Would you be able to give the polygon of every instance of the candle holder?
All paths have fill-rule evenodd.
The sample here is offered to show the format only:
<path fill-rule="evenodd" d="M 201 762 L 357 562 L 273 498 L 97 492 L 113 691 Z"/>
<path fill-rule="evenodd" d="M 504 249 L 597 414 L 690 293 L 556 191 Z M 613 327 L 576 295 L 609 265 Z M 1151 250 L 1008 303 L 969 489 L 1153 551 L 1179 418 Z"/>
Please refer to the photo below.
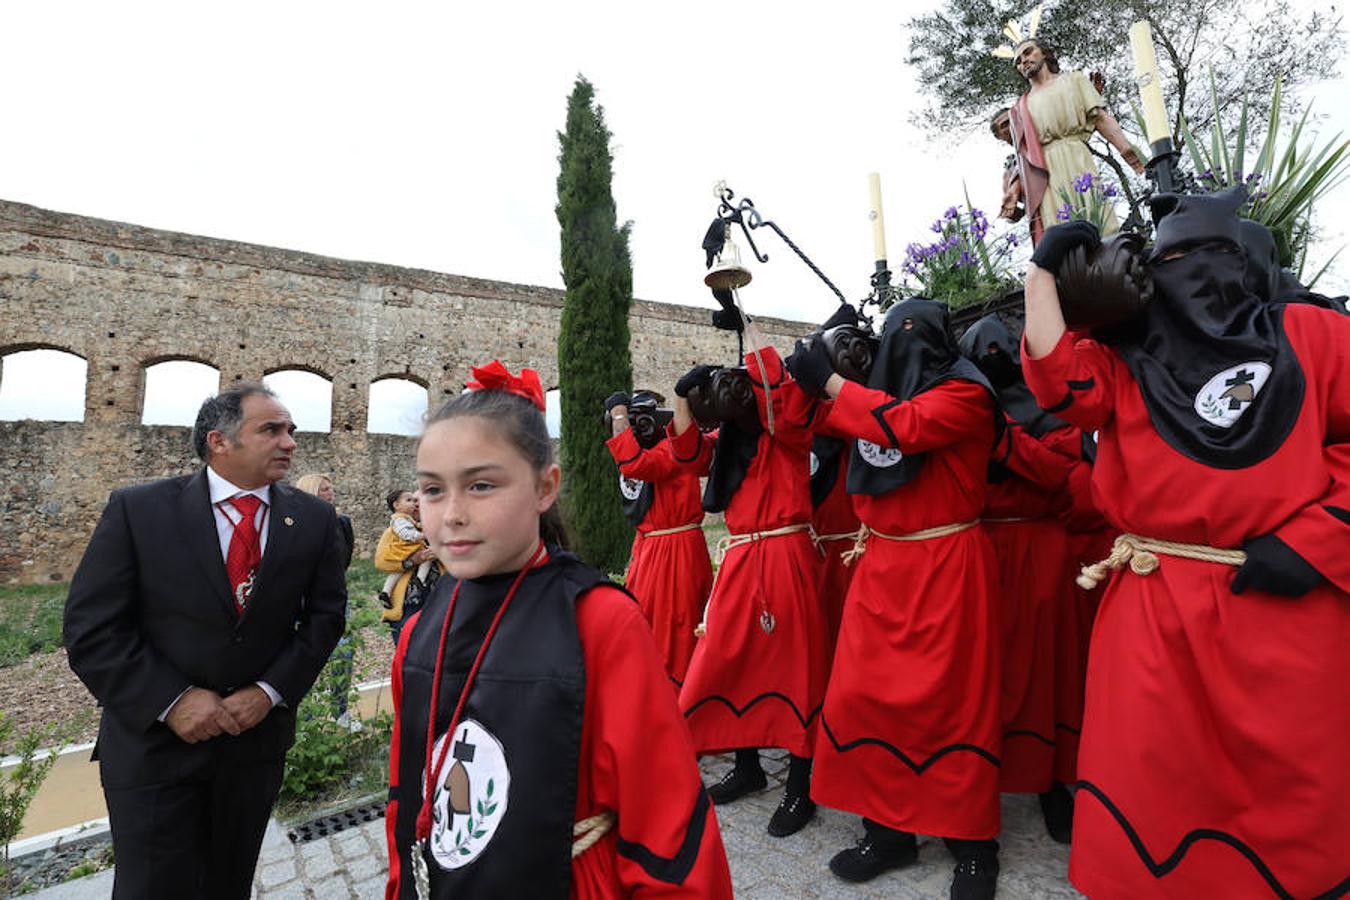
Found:
<path fill-rule="evenodd" d="M 735 193 L 722 181 L 715 186 L 715 193 L 718 199 L 717 217 L 725 221 L 729 230 L 733 223 L 741 228 L 751 253 L 759 263 L 769 262 L 769 254 L 760 251 L 754 239 L 753 231 L 763 227 L 769 227 L 834 294 L 842 304 L 849 302 L 831 280 L 796 244 L 774 221 L 764 218 L 751 199 L 746 196 L 737 201 Z M 859 316 L 870 325 L 871 317 L 866 314 L 866 306 L 871 302 L 880 303 L 883 296 L 890 296 L 895 291 L 890 285 L 890 273 L 885 260 L 877 260 L 877 272 L 872 277 L 873 294 L 859 304 Z M 879 281 L 884 274 L 884 282 Z"/>

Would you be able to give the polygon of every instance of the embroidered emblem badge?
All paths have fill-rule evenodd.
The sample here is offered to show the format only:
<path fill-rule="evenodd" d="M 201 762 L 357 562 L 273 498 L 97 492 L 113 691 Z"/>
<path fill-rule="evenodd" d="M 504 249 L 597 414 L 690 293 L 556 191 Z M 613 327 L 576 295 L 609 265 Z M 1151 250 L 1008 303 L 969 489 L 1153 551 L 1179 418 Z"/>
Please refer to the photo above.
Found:
<path fill-rule="evenodd" d="M 883 448 L 876 444 L 862 439 L 857 439 L 857 446 L 859 453 L 864 461 L 873 467 L 882 468 L 887 468 L 899 463 L 904 456 L 898 448 Z"/>
<path fill-rule="evenodd" d="M 1194 408 L 1200 417 L 1211 424 L 1225 428 L 1231 427 L 1252 404 L 1266 382 L 1271 372 L 1271 366 L 1264 362 L 1254 361 L 1235 366 L 1218 373 L 1203 386 L 1195 397 Z"/>
<path fill-rule="evenodd" d="M 621 493 L 625 500 L 630 501 L 634 501 L 638 499 L 645 484 L 642 480 L 627 478 L 621 475 L 619 477 L 619 485 Z"/>
<path fill-rule="evenodd" d="M 464 719 L 453 735 L 443 734 L 436 740 L 432 759 L 438 758 L 446 741 L 452 741 L 449 753 L 450 766 L 444 777 L 435 785 L 432 803 L 433 826 L 428 842 L 433 860 L 445 870 L 457 869 L 475 861 L 490 843 L 506 812 L 509 794 L 510 777 L 501 743 L 476 720 Z"/>

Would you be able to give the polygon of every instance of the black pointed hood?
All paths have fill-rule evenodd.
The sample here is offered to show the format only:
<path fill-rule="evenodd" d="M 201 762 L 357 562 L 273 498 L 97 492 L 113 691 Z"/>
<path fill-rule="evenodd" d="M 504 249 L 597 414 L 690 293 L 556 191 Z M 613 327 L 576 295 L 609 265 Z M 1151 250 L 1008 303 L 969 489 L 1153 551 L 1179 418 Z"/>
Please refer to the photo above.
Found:
<path fill-rule="evenodd" d="M 1261 293 L 1272 283 L 1264 257 L 1251 264 L 1237 213 L 1247 196 L 1241 187 L 1210 195 L 1190 196 L 1165 195 L 1154 200 L 1154 209 L 1167 211 L 1157 226 L 1158 242 L 1149 257 L 1155 299 L 1141 318 L 1107 338 L 1123 357 L 1138 384 L 1154 428 L 1172 448 L 1201 464 L 1220 469 L 1248 468 L 1272 455 L 1290 433 L 1301 409 L 1305 386 L 1303 374 L 1283 330 L 1283 306 L 1271 304 Z"/>

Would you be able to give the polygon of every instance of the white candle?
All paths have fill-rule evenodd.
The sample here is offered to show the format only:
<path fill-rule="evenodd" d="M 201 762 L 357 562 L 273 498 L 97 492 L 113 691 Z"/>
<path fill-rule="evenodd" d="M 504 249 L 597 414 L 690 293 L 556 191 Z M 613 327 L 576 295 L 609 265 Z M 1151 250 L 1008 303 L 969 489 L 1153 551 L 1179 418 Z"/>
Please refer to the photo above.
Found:
<path fill-rule="evenodd" d="M 875 260 L 882 261 L 887 259 L 885 244 L 884 227 L 879 173 L 869 173 L 870 207 L 869 218 L 871 218 Z"/>
<path fill-rule="evenodd" d="M 1132 24 L 1129 30 L 1129 37 L 1134 61 L 1136 82 L 1139 88 L 1147 140 L 1152 144 L 1171 137 L 1163 97 L 1158 67 L 1150 27 L 1147 21 L 1141 20 Z"/>

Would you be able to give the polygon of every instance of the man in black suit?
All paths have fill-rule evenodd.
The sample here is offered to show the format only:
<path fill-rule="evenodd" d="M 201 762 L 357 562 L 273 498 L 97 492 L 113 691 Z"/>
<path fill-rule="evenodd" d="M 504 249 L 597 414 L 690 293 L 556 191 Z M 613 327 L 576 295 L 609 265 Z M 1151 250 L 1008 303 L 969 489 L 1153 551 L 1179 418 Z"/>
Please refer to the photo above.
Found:
<path fill-rule="evenodd" d="M 265 827 L 281 783 L 285 755 L 295 736 L 295 712 L 343 632 L 346 596 L 341 541 L 333 507 L 278 481 L 287 474 L 295 445 L 291 416 L 268 389 L 243 384 L 204 402 L 193 432 L 196 451 L 207 465 L 195 474 L 116 490 L 112 494 L 72 582 L 65 609 L 64 638 L 70 665 L 103 707 L 96 752 L 108 807 L 116 861 L 115 898 L 247 898 Z"/>

